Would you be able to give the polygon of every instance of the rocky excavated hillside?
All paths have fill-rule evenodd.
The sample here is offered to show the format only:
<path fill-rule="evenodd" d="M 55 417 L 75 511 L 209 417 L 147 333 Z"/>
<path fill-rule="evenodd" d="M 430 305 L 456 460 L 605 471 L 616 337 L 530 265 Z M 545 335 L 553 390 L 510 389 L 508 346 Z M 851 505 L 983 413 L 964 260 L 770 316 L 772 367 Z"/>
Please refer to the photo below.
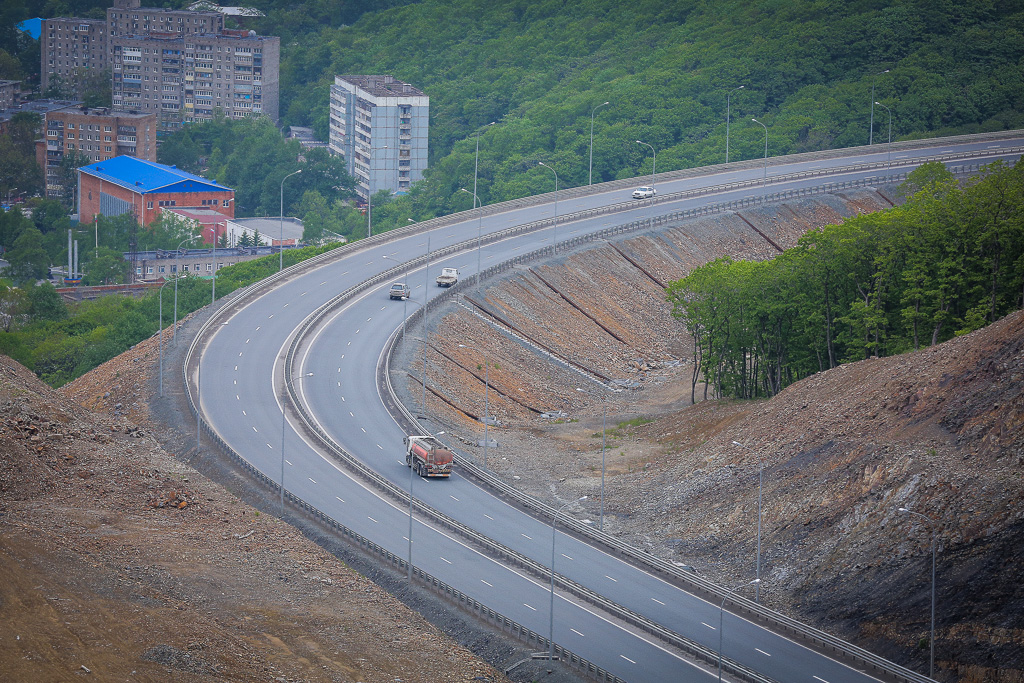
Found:
<path fill-rule="evenodd" d="M 45 386 L 20 364 L 0 355 L 0 648 L 0 679 L 7 681 L 222 681 L 454 681 L 507 679 L 365 577 L 279 519 L 260 513 L 161 448 L 146 422 L 157 350 L 155 337 L 82 379 L 68 391 L 111 412 L 96 414 Z"/>
<path fill-rule="evenodd" d="M 603 529 L 664 558 L 686 564 L 725 586 L 746 583 L 756 575 L 758 472 L 763 467 L 762 602 L 918 670 L 928 672 L 931 533 L 937 541 L 937 678 L 944 681 L 1024 681 L 1024 507 L 1024 314 L 1016 314 L 974 334 L 903 356 L 848 364 L 798 382 L 770 401 L 690 403 L 691 341 L 666 304 L 663 286 L 717 256 L 765 258 L 790 245 L 809 228 L 892 205 L 893 191 L 883 188 L 697 220 L 577 251 L 543 264 L 518 268 L 455 301 L 428 322 L 427 409 L 468 454 L 482 462 L 484 395 L 488 389 L 487 412 L 499 422 L 488 430 L 487 465 L 510 482 L 549 502 L 589 498 L 574 514 L 600 524 L 603 414 L 608 409 Z M 420 405 L 422 368 L 417 345 L 401 351 L 394 375 L 410 406 Z M 929 519 L 897 511 L 903 506 Z"/>

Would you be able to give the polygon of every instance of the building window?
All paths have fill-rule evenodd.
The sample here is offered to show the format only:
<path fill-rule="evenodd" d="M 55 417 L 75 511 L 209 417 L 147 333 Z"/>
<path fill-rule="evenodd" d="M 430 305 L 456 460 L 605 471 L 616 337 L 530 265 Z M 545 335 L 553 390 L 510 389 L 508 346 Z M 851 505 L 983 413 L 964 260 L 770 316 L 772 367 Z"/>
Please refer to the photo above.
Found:
<path fill-rule="evenodd" d="M 206 263 L 207 269 L 208 273 L 209 272 L 213 270 L 213 265 L 212 263 L 208 263 L 207 265 Z"/>
<path fill-rule="evenodd" d="M 147 204 L 147 209 L 152 209 L 153 207 L 153 203 L 152 201 L 148 201 Z"/>
<path fill-rule="evenodd" d="M 189 266 L 186 264 L 185 263 L 182 267 L 182 268 L 184 272 L 188 272 L 189 270 Z"/>
<path fill-rule="evenodd" d="M 154 271 L 152 266 L 148 266 L 147 269 L 147 274 L 152 275 Z"/>
<path fill-rule="evenodd" d="M 164 272 L 165 274 L 165 266 L 160 266 L 159 269 L 159 273 L 163 274 Z"/>

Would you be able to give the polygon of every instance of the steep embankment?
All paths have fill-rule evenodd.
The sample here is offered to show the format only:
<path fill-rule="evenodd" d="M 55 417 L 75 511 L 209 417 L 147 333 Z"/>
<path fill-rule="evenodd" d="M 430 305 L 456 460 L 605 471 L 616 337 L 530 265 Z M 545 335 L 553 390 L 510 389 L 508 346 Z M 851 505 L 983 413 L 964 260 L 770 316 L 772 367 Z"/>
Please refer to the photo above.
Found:
<path fill-rule="evenodd" d="M 1024 592 L 1020 580 L 1024 479 L 1024 314 L 1016 314 L 984 330 L 917 353 L 850 364 L 807 378 L 768 402 L 709 402 L 690 407 L 689 337 L 670 313 L 661 286 L 716 257 L 763 258 L 790 245 L 809 228 L 889 206 L 889 195 L 864 191 L 684 223 L 665 230 L 579 251 L 555 261 L 514 270 L 435 317 L 427 368 L 428 409 L 481 460 L 485 363 L 489 364 L 489 413 L 501 422 L 490 429 L 489 466 L 541 499 L 567 501 L 588 494 L 582 516 L 598 522 L 601 508 L 602 422 L 605 397 L 608 414 L 604 529 L 656 554 L 686 564 L 729 586 L 749 581 L 756 571 L 758 471 L 763 462 L 762 601 L 914 668 L 927 671 L 931 536 L 923 519 L 897 511 L 902 506 L 933 518 L 938 546 L 938 665 L 942 680 L 1019 680 L 1024 664 Z M 420 404 L 421 361 L 413 354 L 399 375 L 411 405 Z M 631 388 L 612 394 L 564 364 Z"/>
<path fill-rule="evenodd" d="M 26 368 L 0 355 L 0 624 L 0 679 L 16 681 L 63 681 L 90 674 L 98 680 L 175 680 L 460 681 L 483 675 L 504 681 L 498 672 L 446 637 L 369 580 L 363 578 L 287 524 L 256 511 L 163 450 L 149 434 L 123 417 L 106 417 L 93 413 L 39 382 Z M 82 378 L 64 390 L 138 418 L 145 415 L 157 350 L 155 337 Z"/>

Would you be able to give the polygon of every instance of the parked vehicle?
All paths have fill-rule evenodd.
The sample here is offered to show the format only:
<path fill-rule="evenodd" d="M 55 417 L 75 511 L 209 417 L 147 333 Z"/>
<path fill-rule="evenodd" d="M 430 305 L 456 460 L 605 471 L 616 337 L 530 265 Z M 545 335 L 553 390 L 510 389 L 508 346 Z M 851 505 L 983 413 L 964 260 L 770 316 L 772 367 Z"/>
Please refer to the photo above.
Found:
<path fill-rule="evenodd" d="M 404 440 L 406 451 L 406 462 L 420 477 L 449 477 L 452 469 L 453 453 L 440 440 L 432 436 L 407 436 Z"/>
<path fill-rule="evenodd" d="M 635 199 L 641 199 L 652 198 L 656 195 L 656 191 L 653 187 L 647 186 L 643 186 L 638 188 L 633 191 L 632 196 Z"/>
<path fill-rule="evenodd" d="M 389 292 L 390 299 L 394 300 L 395 299 L 401 300 L 408 299 L 411 295 L 411 291 L 408 285 L 404 283 L 393 283 Z"/>
<path fill-rule="evenodd" d="M 457 283 L 459 275 L 458 269 L 454 268 L 446 267 L 442 269 L 441 274 L 436 279 L 436 283 L 438 287 L 449 287 Z"/>

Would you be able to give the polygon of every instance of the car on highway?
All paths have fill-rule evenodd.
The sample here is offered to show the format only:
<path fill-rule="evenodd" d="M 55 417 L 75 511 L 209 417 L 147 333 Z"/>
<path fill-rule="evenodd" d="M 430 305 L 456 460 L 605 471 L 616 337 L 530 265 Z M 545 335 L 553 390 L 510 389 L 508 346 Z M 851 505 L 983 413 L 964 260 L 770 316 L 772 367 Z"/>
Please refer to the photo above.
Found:
<path fill-rule="evenodd" d="M 389 296 L 392 300 L 396 299 L 401 300 L 408 299 L 411 295 L 411 291 L 408 285 L 404 283 L 393 283 L 389 292 Z"/>
<path fill-rule="evenodd" d="M 634 190 L 632 194 L 632 199 L 641 199 L 652 198 L 656 195 L 656 191 L 653 187 L 647 186 L 643 186 Z"/>

